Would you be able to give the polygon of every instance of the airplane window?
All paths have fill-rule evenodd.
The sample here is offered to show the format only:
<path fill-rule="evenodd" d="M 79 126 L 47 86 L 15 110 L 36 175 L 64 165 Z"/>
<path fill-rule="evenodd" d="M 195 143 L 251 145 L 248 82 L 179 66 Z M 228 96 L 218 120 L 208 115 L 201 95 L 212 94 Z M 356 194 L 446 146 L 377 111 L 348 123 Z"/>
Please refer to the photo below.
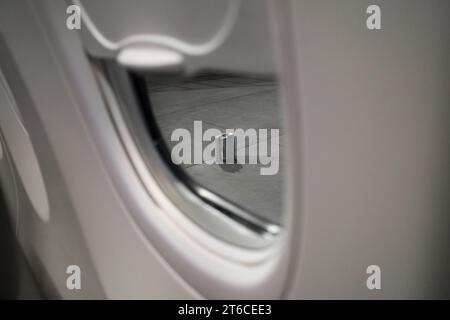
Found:
<path fill-rule="evenodd" d="M 282 204 L 283 154 L 283 132 L 277 80 L 272 78 L 253 75 L 242 75 L 214 72 L 206 72 L 190 77 L 150 76 L 146 77 L 150 106 L 163 141 L 170 154 L 170 160 L 190 177 L 193 181 L 254 214 L 275 223 L 281 223 Z"/>
<path fill-rule="evenodd" d="M 226 241 L 252 248 L 266 246 L 282 231 L 284 154 L 283 138 L 286 132 L 282 125 L 278 80 L 271 76 L 210 71 L 187 76 L 169 73 L 130 72 L 113 63 L 105 62 L 102 67 L 112 89 L 116 94 L 120 111 L 144 161 L 153 177 L 165 193 L 179 209 L 203 228 Z M 118 113 L 112 112 L 113 117 Z"/>

